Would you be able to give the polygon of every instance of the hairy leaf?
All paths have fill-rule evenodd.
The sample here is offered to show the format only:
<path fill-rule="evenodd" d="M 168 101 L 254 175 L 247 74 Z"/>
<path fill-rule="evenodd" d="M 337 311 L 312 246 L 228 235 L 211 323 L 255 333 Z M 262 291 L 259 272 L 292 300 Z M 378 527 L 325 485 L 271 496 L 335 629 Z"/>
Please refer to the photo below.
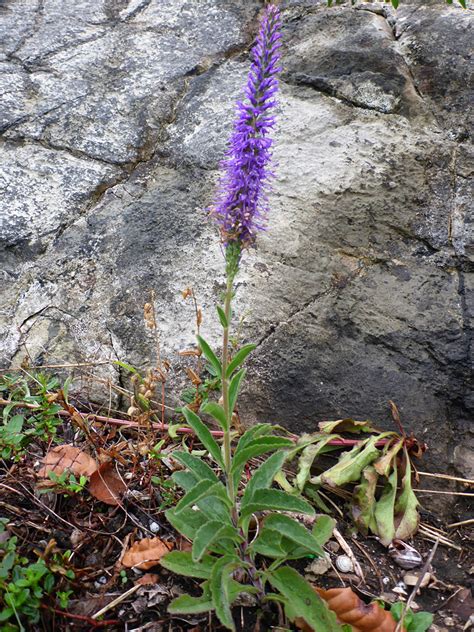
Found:
<path fill-rule="evenodd" d="M 239 367 L 244 361 L 249 354 L 256 348 L 256 344 L 247 344 L 242 347 L 235 355 L 229 364 L 227 368 L 226 375 L 227 378 L 230 378 L 235 369 Z"/>
<path fill-rule="evenodd" d="M 236 449 L 234 454 L 234 458 L 238 457 L 239 452 L 246 448 L 249 443 L 254 440 L 260 437 L 271 435 L 274 429 L 273 425 L 266 423 L 258 424 L 248 429 L 240 438 Z"/>
<path fill-rule="evenodd" d="M 310 471 L 314 461 L 329 441 L 334 438 L 334 435 L 329 435 L 321 439 L 317 443 L 313 443 L 304 448 L 298 461 L 298 471 L 296 477 L 296 486 L 301 492 L 310 477 Z"/>
<path fill-rule="evenodd" d="M 210 485 L 207 480 L 201 481 L 180 499 L 175 508 L 175 513 L 178 514 L 185 508 L 189 506 L 197 503 L 201 500 L 208 497 L 216 497 L 231 506 L 232 504 L 227 494 L 226 488 L 224 486 L 220 481 Z"/>
<path fill-rule="evenodd" d="M 376 458 L 381 452 L 375 447 L 375 443 L 379 440 L 379 436 L 374 436 L 358 445 L 341 457 L 336 465 L 323 473 L 320 478 L 322 482 L 327 484 L 332 487 L 337 487 L 355 481 L 359 480 L 362 470 Z"/>
<path fill-rule="evenodd" d="M 195 511 L 190 508 L 188 508 L 176 514 L 174 509 L 170 509 L 164 513 L 169 523 L 180 533 L 190 540 L 193 540 L 197 531 L 206 521 L 206 518 L 201 511 Z"/>
<path fill-rule="evenodd" d="M 234 526 L 223 524 L 218 521 L 211 521 L 206 523 L 197 531 L 192 548 L 192 559 L 198 562 L 214 543 L 224 539 L 230 539 L 239 543 L 242 540 Z"/>
<path fill-rule="evenodd" d="M 229 408 L 232 414 L 235 407 L 236 402 L 241 385 L 246 373 L 246 369 L 242 368 L 236 373 L 231 380 L 229 387 Z"/>
<path fill-rule="evenodd" d="M 375 507 L 374 515 L 377 527 L 377 532 L 383 545 L 388 546 L 395 536 L 394 514 L 395 502 L 397 490 L 397 470 L 394 469 L 383 489 L 381 496 Z"/>
<path fill-rule="evenodd" d="M 266 518 L 264 523 L 267 528 L 278 532 L 283 536 L 291 540 L 297 544 L 304 547 L 319 556 L 325 555 L 321 545 L 318 541 L 308 529 L 295 520 L 283 514 L 272 514 Z"/>
<path fill-rule="evenodd" d="M 320 430 L 325 433 L 332 433 L 334 432 L 341 433 L 345 432 L 358 434 L 362 432 L 368 433 L 379 432 L 376 428 L 372 427 L 371 422 L 367 421 L 358 421 L 351 419 L 342 419 L 337 421 L 327 422 L 320 422 L 319 425 Z"/>
<path fill-rule="evenodd" d="M 171 475 L 171 479 L 179 486 L 185 490 L 186 492 L 193 488 L 198 482 L 198 480 L 194 474 L 189 471 L 180 470 L 175 472 Z"/>
<path fill-rule="evenodd" d="M 368 466 L 363 470 L 360 484 L 355 487 L 352 497 L 351 510 L 353 518 L 355 523 L 362 533 L 367 534 L 369 530 L 374 533 L 377 533 L 377 526 L 375 518 L 375 513 L 376 501 L 375 497 L 378 474 L 373 466 Z"/>
<path fill-rule="evenodd" d="M 255 490 L 250 503 L 241 506 L 241 518 L 243 519 L 257 512 L 267 510 L 276 510 L 297 512 L 309 515 L 314 515 L 314 508 L 306 501 L 296 496 L 292 495 L 280 490 L 270 489 Z"/>
<path fill-rule="evenodd" d="M 196 433 L 198 437 L 206 449 L 211 455 L 216 463 L 223 469 L 225 469 L 221 453 L 220 447 L 212 436 L 211 433 L 207 427 L 195 413 L 186 407 L 182 409 L 182 411 L 188 423 Z"/>
<path fill-rule="evenodd" d="M 201 459 L 187 452 L 181 451 L 173 451 L 172 457 L 188 468 L 196 477 L 199 480 L 208 480 L 214 482 L 218 482 L 219 480 L 213 470 Z"/>
<path fill-rule="evenodd" d="M 404 443 L 402 437 L 389 447 L 386 446 L 383 453 L 381 457 L 374 462 L 374 467 L 378 474 L 388 477 L 391 470 L 395 465 L 393 461 L 396 457 L 398 453 L 402 448 Z"/>
<path fill-rule="evenodd" d="M 395 538 L 403 540 L 410 538 L 416 532 L 419 522 L 419 515 L 417 509 L 419 503 L 415 494 L 412 489 L 411 476 L 411 463 L 406 448 L 404 450 L 405 454 L 406 470 L 402 482 L 402 491 L 395 504 L 394 510 Z"/>
<path fill-rule="evenodd" d="M 222 374 L 222 369 L 221 364 L 219 360 L 208 343 L 205 340 L 205 339 L 198 335 L 197 338 L 200 347 L 204 355 L 216 371 L 218 376 Z"/>
<path fill-rule="evenodd" d="M 318 543 L 321 547 L 325 545 L 328 540 L 332 537 L 334 529 L 336 525 L 336 521 L 329 516 L 325 515 L 320 515 L 316 520 L 313 526 L 312 530 L 312 534 L 314 538 Z"/>
<path fill-rule="evenodd" d="M 231 591 L 231 581 L 230 572 L 239 565 L 239 561 L 231 556 L 223 556 L 214 566 L 211 574 L 210 583 L 210 589 L 216 614 L 221 623 L 230 630 L 236 630 L 231 611 L 232 598 Z"/>
<path fill-rule="evenodd" d="M 246 462 L 257 456 L 289 446 L 292 444 L 291 440 L 282 437 L 272 436 L 264 436 L 253 440 L 248 443 L 245 448 L 234 455 L 232 466 L 231 474 L 234 478 L 234 485 L 237 487 Z"/>
<path fill-rule="evenodd" d="M 216 308 L 217 310 L 220 322 L 223 328 L 228 328 L 229 326 L 228 320 L 223 309 L 218 305 Z"/>
<path fill-rule="evenodd" d="M 173 551 L 164 556 L 160 561 L 160 565 L 174 573 L 185 576 L 206 579 L 210 578 L 211 571 L 217 559 L 209 555 L 204 555 L 199 562 L 192 559 L 191 551 Z"/>
<path fill-rule="evenodd" d="M 283 566 L 274 571 L 266 573 L 266 577 L 272 586 L 281 593 L 284 598 L 285 610 L 289 618 L 293 620 L 298 617 L 303 618 L 305 622 L 319 632 L 341 632 L 341 628 L 337 622 L 336 615 L 330 611 L 322 599 L 317 595 L 313 589 L 296 570 L 287 566 Z"/>
<path fill-rule="evenodd" d="M 220 425 L 224 431 L 228 430 L 228 426 L 229 426 L 224 409 L 218 403 L 214 402 L 207 402 L 201 406 L 201 410 L 204 414 L 208 414 L 214 418 Z"/>
<path fill-rule="evenodd" d="M 249 504 L 255 492 L 260 489 L 265 489 L 270 487 L 275 476 L 281 468 L 286 458 L 286 452 L 282 450 L 270 456 L 254 473 L 247 485 L 242 500 L 242 508 Z"/>

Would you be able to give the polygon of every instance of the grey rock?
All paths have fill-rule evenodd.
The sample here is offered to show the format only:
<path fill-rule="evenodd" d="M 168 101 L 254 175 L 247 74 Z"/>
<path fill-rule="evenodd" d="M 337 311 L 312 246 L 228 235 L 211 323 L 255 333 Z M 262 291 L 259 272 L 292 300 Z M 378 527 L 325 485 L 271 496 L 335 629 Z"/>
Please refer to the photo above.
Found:
<path fill-rule="evenodd" d="M 396 401 L 406 427 L 430 445 L 428 457 L 437 469 L 469 458 L 454 449 L 457 442 L 467 451 L 474 403 L 470 386 L 473 311 L 472 166 L 468 48 L 471 14 L 456 6 L 405 4 L 396 12 L 384 5 L 338 6 L 328 9 L 323 2 L 293 0 L 283 3 L 283 72 L 275 147 L 276 169 L 268 231 L 259 238 L 257 249 L 246 252 L 237 282 L 235 314 L 245 316 L 241 340 L 257 340 L 258 349 L 249 363 L 249 379 L 239 410 L 243 422 L 273 421 L 297 430 L 313 431 L 320 420 L 341 417 L 369 418 L 382 427 L 393 427 L 387 400 Z M 0 11 L 3 51 L 0 64 L 1 184 L 4 191 L 0 204 L 2 277 L 0 322 L 1 362 L 16 367 L 27 353 L 35 363 L 98 361 L 95 376 L 119 386 L 127 385 L 127 375 L 112 364 L 116 358 L 144 369 L 155 362 L 156 341 L 143 324 L 143 305 L 155 291 L 162 353 L 171 363 L 167 387 L 169 405 L 173 405 L 185 379 L 186 358 L 177 353 L 194 345 L 194 308 L 181 297 L 181 290 L 193 285 L 203 310 L 202 334 L 217 345 L 219 329 L 214 307 L 223 287 L 223 261 L 215 229 L 207 219 L 234 115 L 234 101 L 242 95 L 260 2 L 167 0 L 73 1 L 46 0 L 37 5 L 11 0 Z M 104 382 L 77 379 L 80 396 L 104 400 Z M 114 405 L 128 407 L 128 400 L 116 395 Z"/>

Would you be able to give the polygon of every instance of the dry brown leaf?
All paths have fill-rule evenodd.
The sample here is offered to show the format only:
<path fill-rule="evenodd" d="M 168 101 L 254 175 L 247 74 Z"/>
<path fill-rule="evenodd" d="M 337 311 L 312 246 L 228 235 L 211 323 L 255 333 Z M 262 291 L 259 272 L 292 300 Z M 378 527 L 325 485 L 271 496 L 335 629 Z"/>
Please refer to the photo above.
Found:
<path fill-rule="evenodd" d="M 124 555 L 122 559 L 122 564 L 129 568 L 134 567 L 143 570 L 147 570 L 156 565 L 161 558 L 173 548 L 173 543 L 163 541 L 158 537 L 153 538 L 146 538 L 133 544 L 130 548 Z"/>
<path fill-rule="evenodd" d="M 353 592 L 351 588 L 340 588 L 325 590 L 313 586 L 314 590 L 318 593 L 321 598 L 325 600 L 329 608 L 335 612 L 340 623 L 352 625 L 352 632 L 394 632 L 398 624 L 388 611 L 384 610 L 382 606 L 376 602 L 370 604 L 366 604 Z M 305 632 L 315 632 L 301 617 L 295 620 L 297 627 Z M 401 628 L 401 632 L 405 632 L 405 628 Z"/>
<path fill-rule="evenodd" d="M 157 574 L 149 573 L 144 574 L 144 575 L 134 582 L 134 585 L 152 585 L 157 583 L 159 579 L 158 575 Z"/>
<path fill-rule="evenodd" d="M 91 476 L 98 466 L 95 460 L 87 454 L 76 447 L 68 444 L 53 447 L 43 459 L 43 466 L 38 473 L 38 477 L 47 478 L 49 472 L 53 472 L 60 476 L 63 472 L 68 471 L 75 475 Z"/>
<path fill-rule="evenodd" d="M 99 500 L 107 504 L 115 506 L 120 505 L 120 497 L 128 488 L 116 471 L 113 462 L 108 462 L 101 465 L 90 477 L 89 490 L 90 494 Z"/>

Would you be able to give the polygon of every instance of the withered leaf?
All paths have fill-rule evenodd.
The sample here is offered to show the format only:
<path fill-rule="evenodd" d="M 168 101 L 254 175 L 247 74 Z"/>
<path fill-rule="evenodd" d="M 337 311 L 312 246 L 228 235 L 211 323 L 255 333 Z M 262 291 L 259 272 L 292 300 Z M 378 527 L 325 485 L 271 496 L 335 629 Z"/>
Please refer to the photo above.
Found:
<path fill-rule="evenodd" d="M 87 454 L 75 446 L 68 444 L 53 447 L 46 455 L 43 460 L 43 466 L 38 473 L 38 477 L 47 478 L 50 471 L 60 476 L 63 472 L 68 471 L 75 475 L 91 476 L 98 466 L 95 460 Z"/>
<path fill-rule="evenodd" d="M 395 632 L 397 624 L 391 613 L 385 610 L 381 605 L 376 602 L 369 604 L 364 603 L 351 588 L 340 588 L 325 590 L 313 586 L 314 589 L 336 615 L 340 623 L 351 625 L 352 632 Z M 295 620 L 297 627 L 305 632 L 315 632 L 303 619 L 299 618 Z M 401 632 L 405 632 L 405 628 L 401 627 Z"/>
<path fill-rule="evenodd" d="M 126 485 L 116 471 L 113 462 L 106 462 L 99 467 L 90 477 L 89 490 L 90 494 L 99 500 L 107 504 L 115 506 L 120 505 L 120 497 L 127 489 Z"/>
<path fill-rule="evenodd" d="M 169 542 L 165 542 L 158 537 L 153 538 L 146 538 L 133 544 L 124 555 L 122 559 L 122 564 L 126 567 L 134 567 L 141 570 L 147 570 L 158 564 L 160 559 L 173 548 L 173 544 Z"/>

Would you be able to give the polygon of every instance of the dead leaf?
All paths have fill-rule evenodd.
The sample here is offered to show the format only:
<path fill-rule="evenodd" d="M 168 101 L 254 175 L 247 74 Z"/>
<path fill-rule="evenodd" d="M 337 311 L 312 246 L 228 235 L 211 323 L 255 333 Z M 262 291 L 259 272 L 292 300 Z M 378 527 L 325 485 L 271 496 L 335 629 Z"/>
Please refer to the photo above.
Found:
<path fill-rule="evenodd" d="M 120 505 L 120 497 L 127 489 L 126 485 L 116 471 L 113 462 L 108 462 L 101 465 L 90 477 L 89 490 L 90 494 L 99 500 L 107 504 L 115 506 Z"/>
<path fill-rule="evenodd" d="M 63 472 L 68 471 L 75 475 L 91 476 L 98 466 L 95 460 L 87 454 L 76 447 L 68 444 L 53 447 L 43 459 L 43 466 L 38 473 L 38 477 L 47 478 L 49 472 L 53 472 L 57 475 L 61 475 Z"/>
<path fill-rule="evenodd" d="M 335 612 L 340 623 L 352 625 L 352 632 L 394 632 L 398 624 L 388 611 L 384 610 L 382 606 L 376 602 L 369 604 L 364 603 L 351 588 L 341 588 L 325 590 L 313 586 L 314 590 L 318 593 L 321 598 L 325 600 L 329 608 Z M 305 632 L 315 632 L 303 619 L 299 618 L 295 620 L 297 627 Z M 406 628 L 402 628 L 400 632 L 406 632 Z"/>
<path fill-rule="evenodd" d="M 122 564 L 126 567 L 133 567 L 142 570 L 147 570 L 156 565 L 161 558 L 173 548 L 173 544 L 162 540 L 158 537 L 153 538 L 146 538 L 133 544 L 130 548 L 124 555 L 122 559 Z"/>
<path fill-rule="evenodd" d="M 134 582 L 134 585 L 152 585 L 157 583 L 159 578 L 157 574 L 149 573 L 144 574 L 144 575 Z"/>

